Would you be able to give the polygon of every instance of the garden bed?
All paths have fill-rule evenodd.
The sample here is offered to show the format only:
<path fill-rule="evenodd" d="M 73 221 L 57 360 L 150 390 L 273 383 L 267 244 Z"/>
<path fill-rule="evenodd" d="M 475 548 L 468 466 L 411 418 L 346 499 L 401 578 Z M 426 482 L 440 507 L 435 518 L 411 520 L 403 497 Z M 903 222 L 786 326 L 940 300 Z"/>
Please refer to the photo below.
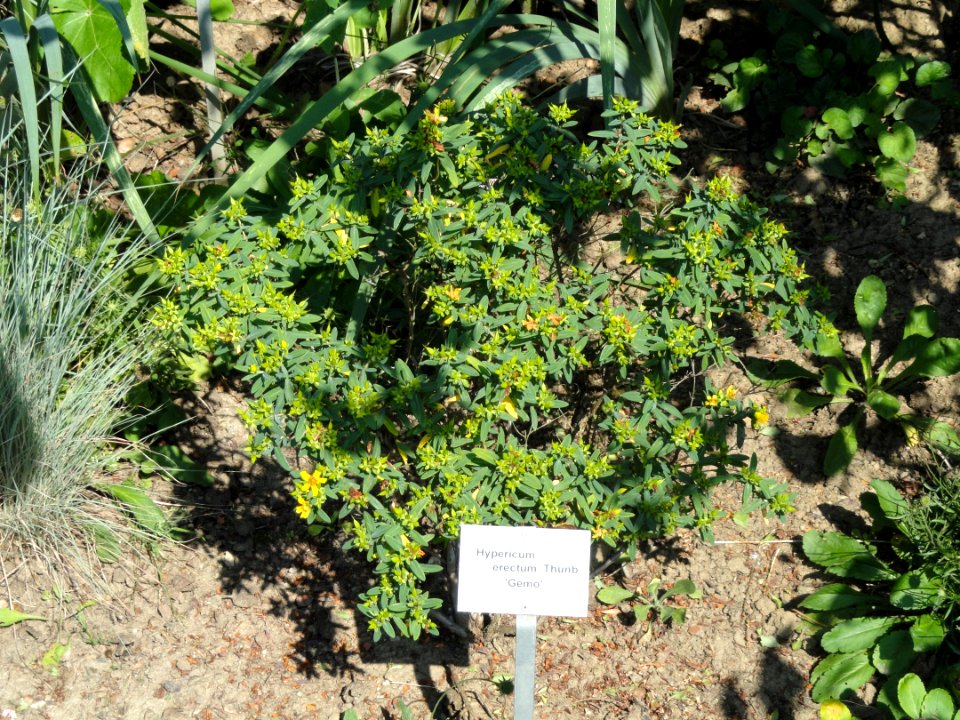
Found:
<path fill-rule="evenodd" d="M 368 569 L 341 551 L 342 537 L 309 537 L 286 487 L 288 474 L 266 461 L 251 466 L 244 453 L 248 433 L 235 414 L 242 401 L 237 388 L 214 384 L 180 399 L 192 421 L 181 427 L 179 440 L 216 480 L 209 490 L 158 483 L 157 489 L 186 510 L 182 523 L 198 537 L 181 545 L 164 545 L 150 561 L 128 559 L 110 567 L 110 597 L 87 606 L 90 599 L 35 585 L 31 567 L 6 558 L 2 568 L 11 605 L 51 620 L 13 625 L 0 652 L 0 709 L 15 709 L 19 718 L 177 719 L 182 718 L 334 718 L 353 707 L 361 718 L 400 717 L 399 701 L 410 707 L 414 717 L 511 718 L 512 700 L 505 681 L 512 675 L 513 629 L 510 617 L 474 619 L 469 640 L 441 627 L 439 637 L 373 643 L 363 618 L 354 611 L 355 597 L 369 583 Z M 690 578 L 704 596 L 676 601 L 687 608 L 684 624 L 637 623 L 629 606 L 611 607 L 591 601 L 590 616 L 582 620 L 540 619 L 536 692 L 538 717 L 672 720 L 704 718 L 811 720 L 818 715 L 806 684 L 819 651 L 805 628 L 796 601 L 822 584 L 822 576 L 803 559 L 798 540 L 809 529 L 849 528 L 858 522 L 859 498 L 874 477 L 886 478 L 911 491 L 922 478 L 923 451 L 907 446 L 896 428 L 876 428 L 844 474 L 825 480 L 820 466 L 838 417 L 828 407 L 800 420 L 786 420 L 786 410 L 735 367 L 720 370 L 716 383 L 769 406 L 772 433 L 748 432 L 746 451 L 758 454 L 760 474 L 788 484 L 796 494 L 795 510 L 784 522 L 754 518 L 745 526 L 733 521 L 740 499 L 730 488 L 719 491 L 723 517 L 713 526 L 717 542 L 709 546 L 689 531 L 643 547 L 636 560 L 604 569 L 596 579 L 644 590 L 651 580 Z M 895 313 L 924 301 L 939 308 L 942 335 L 960 336 L 960 122 L 946 114 L 935 136 L 920 143 L 903 205 L 888 207 L 863 177 L 835 183 L 808 169 L 769 177 L 748 128 L 717 121 L 710 93 L 694 87 L 687 105 L 685 170 L 730 174 L 755 198 L 769 198 L 774 215 L 787 223 L 811 273 L 828 284 L 841 328 L 853 324 L 851 297 L 859 279 L 872 272 L 887 281 Z M 954 420 L 960 416 L 960 388 L 954 378 L 932 380 L 908 400 L 913 411 Z M 805 362 L 792 345 L 774 335 L 744 340 L 744 354 Z M 147 137 L 143 122 L 155 123 L 166 137 L 178 129 L 164 109 L 157 118 L 121 115 L 118 127 L 129 137 Z M 146 159 L 173 175 L 189 166 L 189 151 Z M 727 16 L 695 7 L 690 33 L 706 32 Z M 920 25 L 915 37 L 936 39 L 932 26 Z"/>

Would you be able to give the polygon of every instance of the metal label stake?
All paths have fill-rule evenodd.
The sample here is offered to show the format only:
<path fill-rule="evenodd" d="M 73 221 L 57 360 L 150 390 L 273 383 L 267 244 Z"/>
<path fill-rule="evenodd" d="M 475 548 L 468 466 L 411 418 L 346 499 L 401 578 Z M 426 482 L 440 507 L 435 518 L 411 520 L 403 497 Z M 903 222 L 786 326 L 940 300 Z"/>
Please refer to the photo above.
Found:
<path fill-rule="evenodd" d="M 512 614 L 516 617 L 514 692 L 514 720 L 532 720 L 535 691 L 536 626 L 539 616 L 585 617 L 588 613 L 588 581 L 590 573 L 590 531 L 579 529 L 472 525 L 466 524 L 460 526 L 459 558 L 457 580 L 457 611 Z"/>
<path fill-rule="evenodd" d="M 514 686 L 514 720 L 533 720 L 535 672 L 536 638 L 537 615 L 516 615 L 515 665 Z"/>

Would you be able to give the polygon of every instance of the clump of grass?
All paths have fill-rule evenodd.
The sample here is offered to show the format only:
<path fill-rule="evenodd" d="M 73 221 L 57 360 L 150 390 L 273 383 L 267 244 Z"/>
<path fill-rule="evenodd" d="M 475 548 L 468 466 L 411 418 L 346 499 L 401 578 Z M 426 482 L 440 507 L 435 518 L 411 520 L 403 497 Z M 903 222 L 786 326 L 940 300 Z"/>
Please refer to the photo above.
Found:
<path fill-rule="evenodd" d="M 48 181 L 37 201 L 32 193 L 24 166 L 8 157 L 0 169 L 0 194 L 4 198 L 0 223 L 0 554 L 12 552 L 48 571 L 59 586 L 97 579 L 100 560 L 117 551 L 125 538 L 138 530 L 118 515 L 115 502 L 95 489 L 124 448 L 110 439 L 126 418 L 122 399 L 136 382 L 138 366 L 149 359 L 151 346 L 146 323 L 138 322 L 138 300 L 126 289 L 132 267 L 151 250 L 144 239 L 130 236 L 120 222 L 105 222 L 96 190 L 88 185 L 95 166 L 82 163 L 58 182 Z"/>
<path fill-rule="evenodd" d="M 953 469 L 931 471 L 924 493 L 909 503 L 902 520 L 905 535 L 911 540 L 912 546 L 905 551 L 915 555 L 916 564 L 940 583 L 940 611 L 950 627 L 960 628 L 960 531 L 960 470 Z"/>

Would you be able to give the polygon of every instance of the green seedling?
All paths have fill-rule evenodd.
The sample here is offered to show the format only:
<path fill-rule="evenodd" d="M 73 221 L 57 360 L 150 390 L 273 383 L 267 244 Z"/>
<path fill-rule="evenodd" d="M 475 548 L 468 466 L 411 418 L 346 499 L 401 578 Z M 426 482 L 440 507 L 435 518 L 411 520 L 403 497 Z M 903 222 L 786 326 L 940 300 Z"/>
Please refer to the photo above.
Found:
<path fill-rule="evenodd" d="M 882 279 L 872 275 L 863 279 L 855 292 L 854 307 L 864 343 L 858 359 L 851 362 L 832 323 L 824 319 L 813 345 L 813 353 L 824 361 L 824 366 L 816 371 L 808 370 L 789 360 L 769 361 L 754 359 L 748 363 L 748 373 L 753 380 L 769 387 L 791 384 L 781 397 L 788 407 L 789 417 L 801 417 L 819 408 L 835 403 L 851 404 L 856 408 L 851 420 L 840 426 L 829 442 L 823 468 L 826 475 L 832 476 L 846 469 L 859 448 L 859 434 L 869 409 L 883 420 L 900 424 L 909 444 L 927 443 L 939 450 L 954 453 L 960 450 L 960 439 L 952 427 L 944 422 L 917 415 L 905 410 L 901 397 L 926 378 L 950 376 L 960 371 L 960 339 L 937 337 L 939 321 L 936 309 L 928 305 L 916 306 L 907 316 L 901 339 L 891 355 L 883 361 L 874 356 L 874 335 L 887 306 L 887 291 Z M 803 389 L 803 385 L 816 385 L 812 390 Z"/>
<path fill-rule="evenodd" d="M 43 655 L 40 661 L 41 666 L 47 673 L 53 677 L 59 677 L 61 670 L 61 665 L 70 649 L 69 643 L 64 644 L 57 642 Z"/>
<path fill-rule="evenodd" d="M 685 596 L 695 599 L 701 598 L 702 594 L 691 580 L 685 578 L 678 581 L 668 588 L 662 590 L 663 580 L 654 578 L 647 586 L 644 593 L 614 585 L 600 585 L 596 598 L 599 602 L 609 605 L 618 605 L 625 602 L 634 602 L 633 611 L 637 622 L 648 622 L 655 618 L 662 623 L 683 623 L 685 619 L 685 608 L 667 603 L 671 598 Z"/>

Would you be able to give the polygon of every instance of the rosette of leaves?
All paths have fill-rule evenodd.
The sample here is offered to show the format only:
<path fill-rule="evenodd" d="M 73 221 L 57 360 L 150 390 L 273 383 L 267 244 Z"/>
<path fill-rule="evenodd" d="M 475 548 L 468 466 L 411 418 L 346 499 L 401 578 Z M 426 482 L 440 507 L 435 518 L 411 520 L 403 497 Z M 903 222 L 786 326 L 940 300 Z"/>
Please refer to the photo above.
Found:
<path fill-rule="evenodd" d="M 877 675 L 886 676 L 875 703 L 897 717 L 914 717 L 898 699 L 897 686 L 908 673 L 934 668 L 929 682 L 947 687 L 956 675 L 958 658 L 950 637 L 955 628 L 958 593 L 952 577 L 956 566 L 954 558 L 923 552 L 926 541 L 913 518 L 919 510 L 906 501 L 888 481 L 873 480 L 873 493 L 866 493 L 860 498 L 873 523 L 863 534 L 811 531 L 803 536 L 803 551 L 810 561 L 847 582 L 827 584 L 799 603 L 811 625 L 823 629 L 819 644 L 828 655 L 816 665 L 811 675 L 813 700 L 821 702 L 853 695 Z"/>
<path fill-rule="evenodd" d="M 766 412 L 700 380 L 701 370 L 729 358 L 732 341 L 719 318 L 738 311 L 787 328 L 805 326 L 801 269 L 781 227 L 720 178 L 654 219 L 632 212 L 616 235 L 631 263 L 612 273 L 584 259 L 574 241 L 597 212 L 656 203 L 668 207 L 679 128 L 639 114 L 636 103 L 618 99 L 607 129 L 586 143 L 573 134 L 572 110 L 560 105 L 541 116 L 508 94 L 481 111 L 454 121 L 451 103 L 428 110 L 412 131 L 398 135 L 370 128 L 364 137 L 333 142 L 331 166 L 313 180 L 296 179 L 277 216 L 257 215 L 236 199 L 220 223 L 194 245 L 168 249 L 158 268 L 180 292 L 157 306 L 155 323 L 182 338 L 186 352 L 210 354 L 244 374 L 251 395 L 243 418 L 250 430 L 249 453 L 287 464 L 281 449 L 292 446 L 298 458 L 293 493 L 298 514 L 317 530 L 339 527 L 349 535 L 348 547 L 367 557 L 378 580 L 359 602 L 374 637 L 436 632 L 434 573 L 462 523 L 589 527 L 595 540 L 622 546 L 687 525 L 708 534 L 715 516 L 710 490 L 723 481 L 742 484 L 746 509 L 790 510 L 786 489 L 757 475 L 755 461 L 733 447 Z"/>
<path fill-rule="evenodd" d="M 689 578 L 683 578 L 663 589 L 663 581 L 656 577 L 647 584 L 646 590 L 632 590 L 615 585 L 605 585 L 598 583 L 597 601 L 607 605 L 619 605 L 623 603 L 631 603 L 635 620 L 639 623 L 647 623 L 653 618 L 664 624 L 672 623 L 681 624 L 686 620 L 686 607 L 669 602 L 673 598 L 685 596 L 694 599 L 702 599 L 702 593 Z"/>
<path fill-rule="evenodd" d="M 874 356 L 874 334 L 886 309 L 887 299 L 886 286 L 880 278 L 871 275 L 861 280 L 854 297 L 854 308 L 864 344 L 857 360 L 851 362 L 842 346 L 837 329 L 824 319 L 812 346 L 814 354 L 825 362 L 818 371 L 810 371 L 789 360 L 769 361 L 754 359 L 747 364 L 752 379 L 769 387 L 777 387 L 787 383 L 797 383 L 780 396 L 787 405 L 790 417 L 798 417 L 835 402 L 854 405 L 853 417 L 842 424 L 830 440 L 822 467 L 828 476 L 841 472 L 848 466 L 859 447 L 858 434 L 863 426 L 867 408 L 883 420 L 900 424 L 910 444 L 925 441 L 941 451 L 956 453 L 960 448 L 960 439 L 948 423 L 906 412 L 900 397 L 924 379 L 950 376 L 960 371 L 960 339 L 937 337 L 939 319 L 936 309 L 928 305 L 916 306 L 908 313 L 900 340 L 891 354 L 882 362 Z M 802 387 L 816 384 L 816 390 L 807 390 Z"/>

